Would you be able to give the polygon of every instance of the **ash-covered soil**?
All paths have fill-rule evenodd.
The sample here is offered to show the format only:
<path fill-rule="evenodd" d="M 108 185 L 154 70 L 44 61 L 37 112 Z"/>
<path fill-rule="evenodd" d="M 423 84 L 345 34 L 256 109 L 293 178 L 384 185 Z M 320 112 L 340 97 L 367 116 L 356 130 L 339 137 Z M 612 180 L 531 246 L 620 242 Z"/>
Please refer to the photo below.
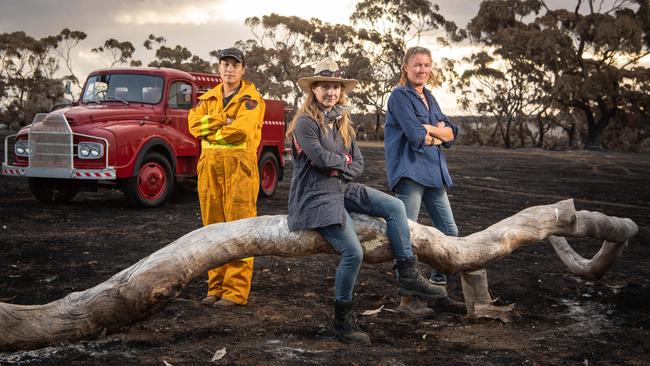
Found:
<path fill-rule="evenodd" d="M 514 303 L 519 316 L 507 325 L 495 320 L 468 321 L 464 316 L 439 311 L 434 319 L 420 321 L 403 318 L 391 310 L 359 319 L 363 328 L 370 334 L 373 344 L 367 347 L 340 344 L 330 334 L 336 256 L 318 255 L 302 258 L 256 257 L 252 293 L 248 305 L 225 312 L 199 305 L 205 291 L 205 277 L 197 278 L 154 316 L 96 339 L 28 351 L 0 352 L 0 364 L 43 365 L 165 365 L 221 364 L 226 365 L 513 365 L 647 365 L 650 358 L 650 155 L 576 151 L 508 150 L 480 147 L 454 146 L 447 154 L 455 185 L 449 195 L 461 236 L 477 232 L 527 207 L 574 198 L 577 210 L 588 210 L 633 219 L 641 229 L 610 273 L 598 282 L 586 281 L 568 272 L 547 241 L 530 245 L 487 268 L 491 292 L 505 304 Z M 57 206 L 43 204 L 31 196 L 25 180 L 1 176 L 0 181 L 0 301 L 18 304 L 43 304 L 95 285 L 201 225 L 197 198 L 191 181 L 181 182 L 171 202 L 161 208 L 145 210 L 128 208 L 119 191 L 82 192 L 70 204 Z M 356 289 L 356 302 L 359 312 L 376 308 L 395 309 L 399 304 L 390 263 L 363 265 Z M 364 143 L 362 149 L 367 165 L 361 182 L 386 191 L 382 144 Z M 274 197 L 258 200 L 258 215 L 285 214 L 290 172 L 290 166 Z M 593 240 L 571 240 L 573 247 L 586 258 L 596 253 L 602 244 Z M 459 301 L 462 296 L 458 275 L 450 276 L 449 294 Z M 225 355 L 218 361 L 210 362 L 216 351 L 225 349 Z M 430 224 L 423 211 L 421 221 Z"/>

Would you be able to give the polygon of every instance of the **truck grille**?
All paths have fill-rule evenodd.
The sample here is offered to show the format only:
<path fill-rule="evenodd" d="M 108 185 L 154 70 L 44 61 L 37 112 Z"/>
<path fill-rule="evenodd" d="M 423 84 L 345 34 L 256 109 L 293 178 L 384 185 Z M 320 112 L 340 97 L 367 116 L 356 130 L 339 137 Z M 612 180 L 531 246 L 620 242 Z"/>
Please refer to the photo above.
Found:
<path fill-rule="evenodd" d="M 52 113 L 48 114 L 42 113 L 36 115 L 29 132 L 30 152 L 29 166 L 33 168 L 65 168 L 69 169 L 73 167 L 73 138 L 72 131 L 64 115 L 60 113 Z"/>

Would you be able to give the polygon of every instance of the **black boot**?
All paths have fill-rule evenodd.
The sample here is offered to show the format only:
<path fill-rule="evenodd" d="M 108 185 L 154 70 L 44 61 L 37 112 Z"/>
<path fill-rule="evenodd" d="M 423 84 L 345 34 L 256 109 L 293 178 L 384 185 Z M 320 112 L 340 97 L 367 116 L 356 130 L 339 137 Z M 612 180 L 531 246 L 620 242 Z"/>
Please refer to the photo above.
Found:
<path fill-rule="evenodd" d="M 451 313 L 462 314 L 466 314 L 467 310 L 465 303 L 456 301 L 448 297 L 443 298 L 429 301 L 428 304 L 429 307 L 439 311 Z"/>
<path fill-rule="evenodd" d="M 447 297 L 447 292 L 445 286 L 434 285 L 418 272 L 417 267 L 417 257 L 403 257 L 396 259 L 395 265 L 397 276 L 398 285 L 400 286 L 398 293 L 402 296 L 420 296 L 425 298 L 432 299 Z"/>
<path fill-rule="evenodd" d="M 346 343 L 357 344 L 369 346 L 371 342 L 368 335 L 360 330 L 354 312 L 352 312 L 353 302 L 341 302 L 335 301 L 335 315 L 333 323 L 333 327 L 335 335 L 341 342 Z"/>

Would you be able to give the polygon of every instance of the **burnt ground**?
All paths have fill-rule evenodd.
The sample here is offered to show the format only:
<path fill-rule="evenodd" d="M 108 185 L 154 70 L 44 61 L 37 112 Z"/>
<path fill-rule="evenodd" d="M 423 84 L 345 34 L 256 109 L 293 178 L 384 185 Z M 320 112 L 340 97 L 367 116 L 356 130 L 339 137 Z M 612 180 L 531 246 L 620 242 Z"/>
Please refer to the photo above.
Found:
<path fill-rule="evenodd" d="M 523 248 L 488 268 L 491 291 L 505 303 L 515 303 L 519 316 L 507 325 L 493 320 L 469 321 L 460 315 L 441 312 L 432 320 L 413 321 L 388 311 L 360 319 L 362 326 L 371 336 L 372 347 L 346 346 L 331 338 L 328 330 L 333 310 L 333 279 L 336 257 L 323 255 L 301 258 L 256 257 L 252 294 L 248 305 L 227 313 L 199 305 L 205 290 L 205 277 L 197 278 L 154 316 L 96 339 L 31 351 L 0 353 L 0 364 L 42 365 L 47 364 L 164 365 L 208 364 L 216 351 L 225 348 L 225 356 L 212 364 L 243 365 L 290 365 L 307 364 L 348 365 L 575 365 L 648 364 L 650 352 L 650 155 L 575 151 L 558 152 L 456 146 L 447 153 L 456 185 L 451 191 L 450 199 L 462 236 L 476 232 L 529 206 L 551 203 L 573 197 L 577 208 L 633 219 L 641 229 L 610 273 L 598 282 L 587 281 L 569 273 L 546 241 Z M 192 182 L 184 182 L 170 203 L 158 209 L 137 210 L 127 207 L 119 191 L 83 192 L 68 205 L 56 206 L 45 205 L 32 198 L 23 179 L 0 177 L 0 301 L 22 304 L 42 304 L 95 285 L 188 232 L 200 227 L 199 209 Z M 357 309 L 397 308 L 397 299 L 390 263 L 363 265 L 356 289 Z M 386 190 L 382 145 L 367 143 L 361 146 L 367 162 L 362 182 Z M 276 196 L 258 201 L 259 215 L 285 213 L 289 179 L 281 183 Z M 572 245 L 584 256 L 592 256 L 601 245 L 594 240 L 572 240 Z M 459 276 L 450 276 L 449 292 L 453 298 L 461 299 Z"/>

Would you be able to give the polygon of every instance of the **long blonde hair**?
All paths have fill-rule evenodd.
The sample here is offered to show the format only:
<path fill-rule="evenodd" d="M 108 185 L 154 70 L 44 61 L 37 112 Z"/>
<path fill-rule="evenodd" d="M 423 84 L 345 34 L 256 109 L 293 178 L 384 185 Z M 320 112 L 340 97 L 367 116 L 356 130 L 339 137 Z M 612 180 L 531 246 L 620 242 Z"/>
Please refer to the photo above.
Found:
<path fill-rule="evenodd" d="M 400 78 L 398 84 L 402 86 L 406 85 L 408 81 L 406 70 L 407 65 L 410 60 L 416 55 L 421 54 L 428 56 L 432 63 L 432 56 L 431 52 L 428 48 L 416 46 L 408 49 L 407 50 L 404 56 L 402 64 L 400 68 L 401 73 Z M 432 69 L 428 79 L 427 84 L 432 86 L 436 86 L 440 85 L 440 80 L 437 73 Z"/>
<path fill-rule="evenodd" d="M 327 131 L 323 114 L 319 109 L 315 96 L 311 90 L 311 85 L 307 94 L 300 108 L 290 123 L 285 136 L 291 141 L 293 137 L 293 132 L 295 128 L 297 120 L 302 116 L 305 115 L 315 120 L 323 131 Z M 350 113 L 348 108 L 344 108 L 341 119 L 338 124 L 338 130 L 344 142 L 345 148 L 350 148 L 352 140 L 355 135 L 355 133 L 350 121 Z M 344 90 L 342 89 L 337 105 L 345 106 L 347 101 L 347 96 Z"/>

